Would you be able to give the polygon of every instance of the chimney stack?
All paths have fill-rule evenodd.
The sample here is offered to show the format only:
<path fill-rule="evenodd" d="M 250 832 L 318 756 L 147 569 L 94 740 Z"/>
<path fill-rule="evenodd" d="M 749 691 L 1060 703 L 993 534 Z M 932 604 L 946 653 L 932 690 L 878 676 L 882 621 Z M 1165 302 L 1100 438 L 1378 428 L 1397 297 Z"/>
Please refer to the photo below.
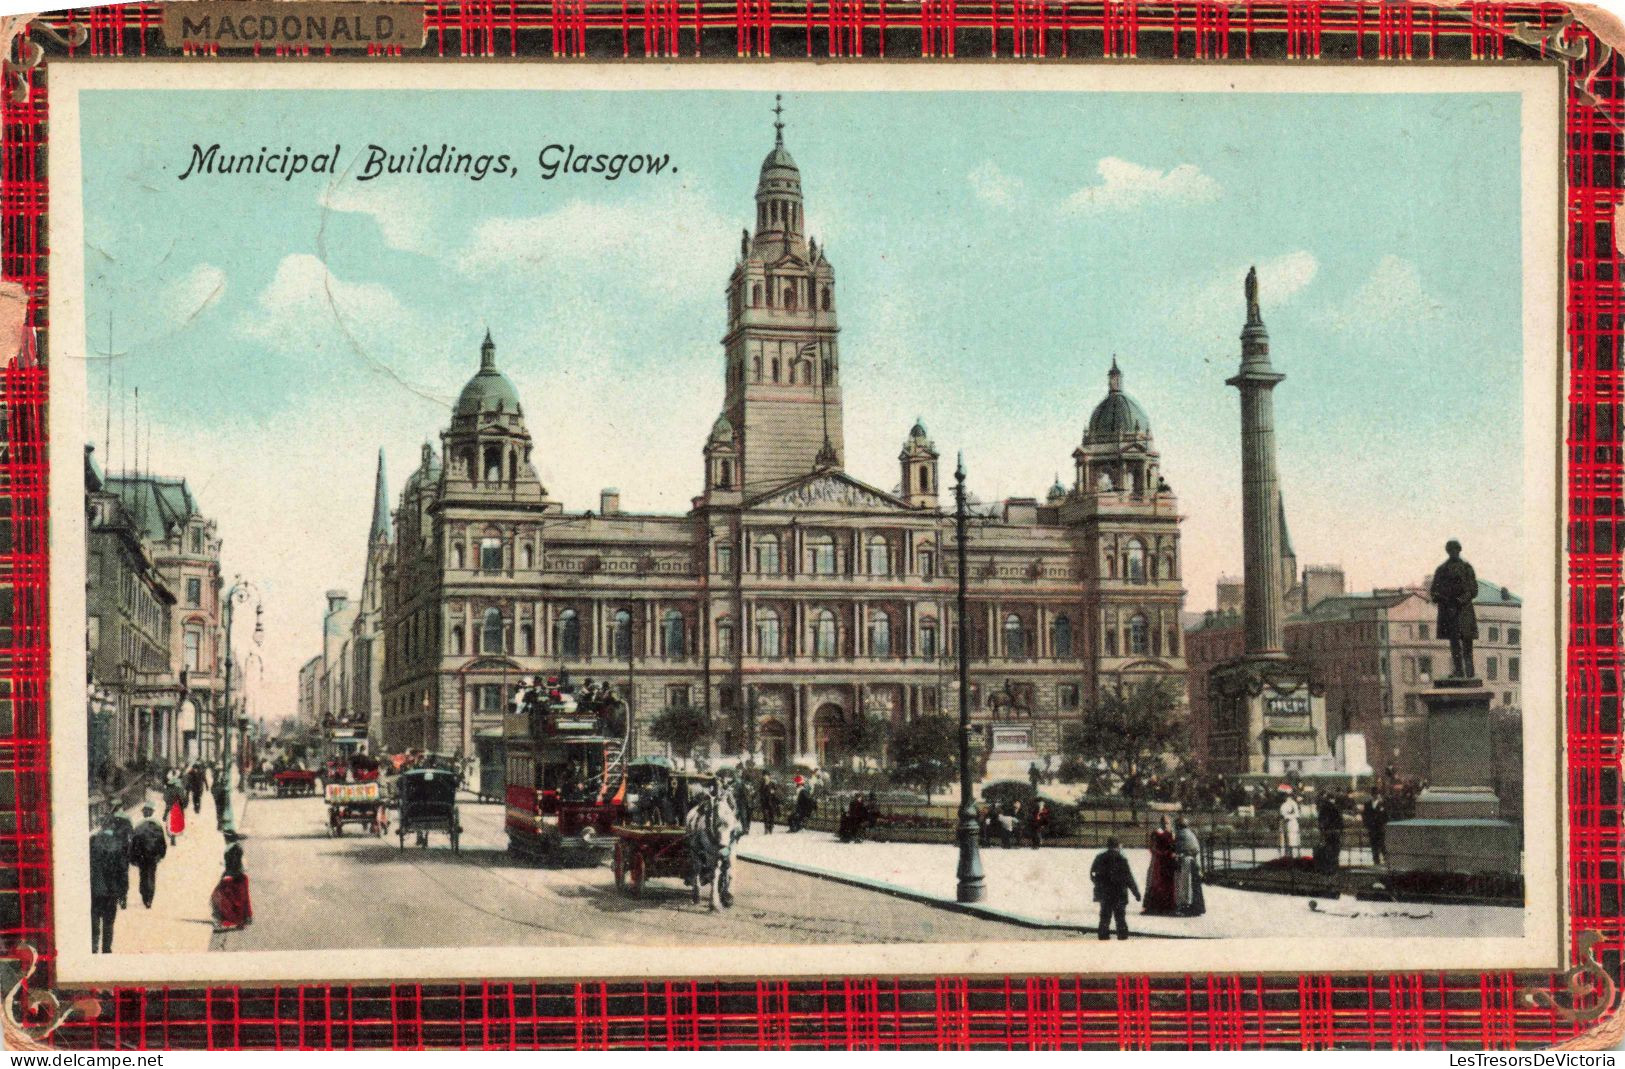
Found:
<path fill-rule="evenodd" d="M 605 516 L 617 514 L 621 511 L 620 502 L 620 491 L 616 488 L 604 488 L 601 492 L 600 514 Z"/>

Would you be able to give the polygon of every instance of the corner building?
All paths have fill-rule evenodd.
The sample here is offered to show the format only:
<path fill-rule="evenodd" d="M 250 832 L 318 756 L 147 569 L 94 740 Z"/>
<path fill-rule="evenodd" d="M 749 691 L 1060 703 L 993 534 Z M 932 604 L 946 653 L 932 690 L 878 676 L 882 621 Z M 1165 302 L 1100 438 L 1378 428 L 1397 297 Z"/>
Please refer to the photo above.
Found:
<path fill-rule="evenodd" d="M 744 233 L 726 292 L 723 403 L 703 449 L 701 491 L 686 515 L 629 514 L 607 489 L 595 511 L 567 513 L 539 481 L 521 399 L 500 368 L 490 334 L 437 449 L 426 442 L 395 509 L 393 555 L 383 567 L 382 737 L 385 748 L 423 747 L 468 755 L 498 730 L 510 692 L 531 675 L 566 668 L 575 678 L 606 678 L 631 695 L 635 749 L 648 753 L 647 724 L 665 708 L 685 703 L 707 708 L 720 727 L 719 757 L 753 754 L 768 764 L 823 763 L 842 725 L 862 710 L 896 722 L 957 709 L 955 596 L 957 579 L 951 494 L 941 494 L 938 451 L 921 421 L 902 437 L 895 494 L 866 484 L 845 472 L 835 273 L 829 258 L 805 230 L 801 176 L 778 128 L 755 192 L 755 229 Z M 1100 690 L 1156 674 L 1183 681 L 1179 514 L 1142 408 L 1128 395 L 1115 360 L 1073 458 L 1071 486 L 1056 483 L 1043 498 L 1013 498 L 972 523 L 969 546 L 972 712 L 992 749 L 990 775 L 1021 775 L 1030 761 L 1058 753 L 1062 730 Z"/>

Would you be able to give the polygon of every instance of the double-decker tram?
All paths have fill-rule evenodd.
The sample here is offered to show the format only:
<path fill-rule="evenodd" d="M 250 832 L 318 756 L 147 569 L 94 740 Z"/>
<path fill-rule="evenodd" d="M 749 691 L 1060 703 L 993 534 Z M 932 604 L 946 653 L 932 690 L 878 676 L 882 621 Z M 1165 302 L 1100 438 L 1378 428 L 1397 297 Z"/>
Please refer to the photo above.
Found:
<path fill-rule="evenodd" d="M 610 827 L 622 819 L 626 806 L 626 774 L 629 725 L 626 706 L 606 682 L 572 686 L 565 673 L 544 679 L 539 677 L 516 694 L 504 719 L 505 824 L 510 855 L 531 860 L 600 863 L 613 848 Z"/>

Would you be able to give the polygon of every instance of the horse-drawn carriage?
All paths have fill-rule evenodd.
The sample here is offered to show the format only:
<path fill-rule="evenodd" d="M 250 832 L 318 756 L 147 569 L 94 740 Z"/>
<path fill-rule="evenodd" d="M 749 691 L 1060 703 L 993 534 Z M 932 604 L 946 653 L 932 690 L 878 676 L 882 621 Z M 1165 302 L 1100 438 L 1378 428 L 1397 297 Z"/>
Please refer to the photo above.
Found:
<path fill-rule="evenodd" d="M 712 776 L 665 771 L 664 777 L 644 766 L 631 777 L 639 785 L 639 804 L 633 816 L 645 822 L 613 825 L 614 849 L 612 864 L 617 889 L 631 896 L 640 896 L 648 878 L 683 877 L 696 904 L 701 900 L 702 888 L 708 887 L 711 910 L 732 906 L 731 879 L 732 848 L 744 830 L 734 808 L 731 790 Z M 680 823 L 670 820 L 671 812 L 681 813 Z"/>
<path fill-rule="evenodd" d="M 317 773 L 312 770 L 289 768 L 274 773 L 273 778 L 277 797 L 302 796 L 312 796 L 316 793 Z"/>
<path fill-rule="evenodd" d="M 374 836 L 381 837 L 388 829 L 387 809 L 377 779 L 355 783 L 333 782 L 325 784 L 325 799 L 328 809 L 329 836 L 342 836 L 345 824 L 358 824 Z"/>
<path fill-rule="evenodd" d="M 407 769 L 396 780 L 396 797 L 399 810 L 397 825 L 400 849 L 404 851 L 407 834 L 415 834 L 419 848 L 427 848 L 430 831 L 447 833 L 452 852 L 458 852 L 462 830 L 456 796 L 460 778 L 454 771 L 430 766 Z"/>

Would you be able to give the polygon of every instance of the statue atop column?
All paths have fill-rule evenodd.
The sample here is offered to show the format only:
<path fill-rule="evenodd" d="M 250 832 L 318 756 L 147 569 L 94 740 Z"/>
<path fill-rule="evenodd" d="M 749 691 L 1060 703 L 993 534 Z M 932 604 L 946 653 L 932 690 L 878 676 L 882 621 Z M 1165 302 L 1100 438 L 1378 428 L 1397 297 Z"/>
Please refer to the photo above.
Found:
<path fill-rule="evenodd" d="M 1256 267 L 1250 267 L 1245 279 L 1244 288 L 1246 307 L 1247 323 L 1253 325 L 1262 321 L 1259 303 L 1257 274 Z"/>
<path fill-rule="evenodd" d="M 1452 660 L 1452 679 L 1474 679 L 1473 643 L 1476 637 L 1476 618 L 1474 603 L 1478 593 L 1476 574 L 1471 564 L 1461 557 L 1461 544 L 1452 538 L 1445 546 L 1449 558 L 1436 569 L 1430 587 L 1430 596 L 1437 606 L 1437 637 L 1449 640 Z"/>

